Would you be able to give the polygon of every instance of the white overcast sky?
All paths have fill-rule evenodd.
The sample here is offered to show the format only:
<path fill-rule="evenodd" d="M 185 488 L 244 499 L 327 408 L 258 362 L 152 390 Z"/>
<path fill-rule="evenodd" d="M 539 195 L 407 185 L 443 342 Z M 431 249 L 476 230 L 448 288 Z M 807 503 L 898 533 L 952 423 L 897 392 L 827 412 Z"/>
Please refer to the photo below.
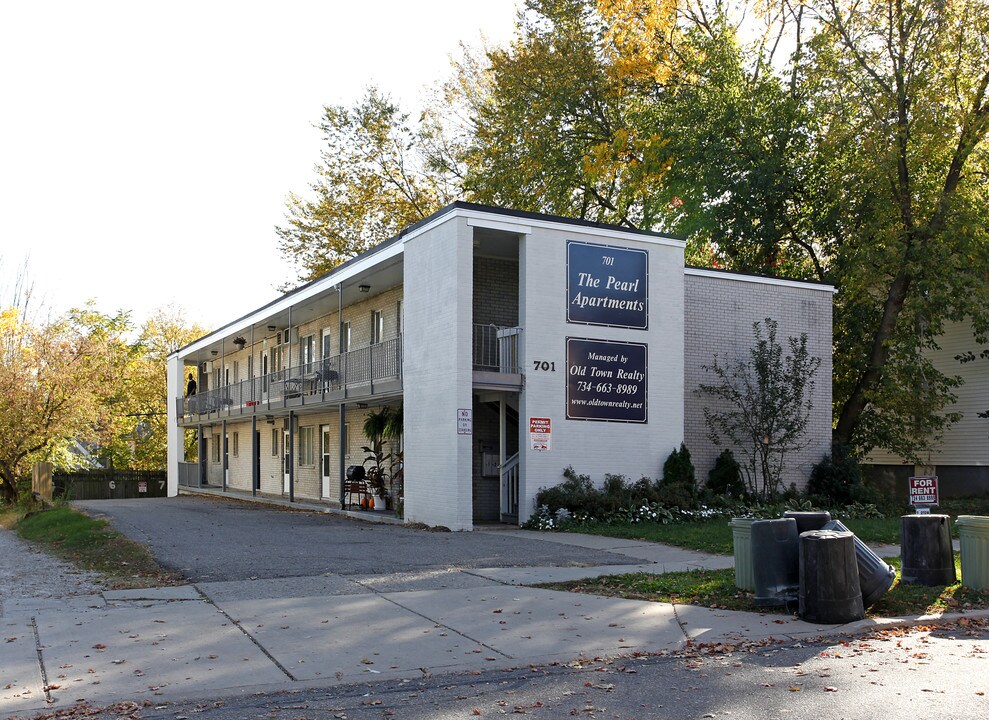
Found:
<path fill-rule="evenodd" d="M 277 297 L 276 287 L 290 277 L 290 270 L 277 251 L 274 226 L 283 222 L 286 193 L 306 190 L 318 158 L 321 142 L 315 125 L 325 104 L 351 104 L 373 83 L 412 109 L 425 87 L 446 78 L 461 41 L 478 46 L 481 32 L 494 43 L 511 38 L 518 0 L 383 0 L 351 3 L 317 0 L 124 2 L 63 0 L 22 2 L 2 0 L 0 4 L 0 283 L 0 304 L 10 303 L 13 278 L 26 260 L 36 296 L 57 313 L 93 298 L 101 311 L 131 310 L 138 325 L 155 308 L 173 304 L 185 310 L 187 319 L 213 328 Z"/>

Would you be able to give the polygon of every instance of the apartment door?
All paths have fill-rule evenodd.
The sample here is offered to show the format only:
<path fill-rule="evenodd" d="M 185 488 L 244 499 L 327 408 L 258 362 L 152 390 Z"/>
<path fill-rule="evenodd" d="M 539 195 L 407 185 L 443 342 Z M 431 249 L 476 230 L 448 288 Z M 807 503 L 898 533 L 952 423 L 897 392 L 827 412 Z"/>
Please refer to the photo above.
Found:
<path fill-rule="evenodd" d="M 321 425 L 321 497 L 325 498 L 329 498 L 330 494 L 331 461 L 330 451 L 332 440 L 329 425 Z"/>
<path fill-rule="evenodd" d="M 290 493 L 290 467 L 291 459 L 289 430 L 283 430 L 283 474 L 284 478 L 283 483 L 283 493 Z"/>

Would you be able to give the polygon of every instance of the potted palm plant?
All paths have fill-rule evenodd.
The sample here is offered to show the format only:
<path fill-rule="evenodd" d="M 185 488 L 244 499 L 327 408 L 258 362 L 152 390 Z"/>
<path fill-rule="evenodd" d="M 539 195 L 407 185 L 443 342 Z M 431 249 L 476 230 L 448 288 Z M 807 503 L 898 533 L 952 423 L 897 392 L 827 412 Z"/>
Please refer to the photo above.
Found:
<path fill-rule="evenodd" d="M 370 444 L 361 448 L 367 454 L 362 464 L 366 470 L 367 481 L 375 498 L 375 507 L 385 510 L 391 503 L 390 489 L 386 480 L 385 465 L 391 458 L 391 454 L 384 452 L 385 436 L 392 410 L 386 406 L 368 413 L 363 424 L 363 433 Z"/>

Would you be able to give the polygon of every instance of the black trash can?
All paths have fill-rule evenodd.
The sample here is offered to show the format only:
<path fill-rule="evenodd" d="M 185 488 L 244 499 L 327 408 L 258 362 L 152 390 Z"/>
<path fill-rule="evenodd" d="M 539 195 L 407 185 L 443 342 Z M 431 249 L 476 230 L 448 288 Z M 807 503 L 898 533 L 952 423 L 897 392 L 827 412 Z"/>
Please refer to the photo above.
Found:
<path fill-rule="evenodd" d="M 783 518 L 792 518 L 796 521 L 798 536 L 806 532 L 822 529 L 826 523 L 832 519 L 829 511 L 784 511 Z"/>
<path fill-rule="evenodd" d="M 797 533 L 796 521 L 791 518 L 769 520 L 760 520 L 751 524 L 751 549 L 753 560 L 754 604 L 764 607 L 783 606 L 797 601 L 799 581 L 799 537 Z"/>
<path fill-rule="evenodd" d="M 901 583 L 929 586 L 941 586 L 954 584 L 957 580 L 950 531 L 950 516 L 941 514 L 928 514 L 926 515 L 905 515 L 901 517 Z"/>
<path fill-rule="evenodd" d="M 855 550 L 853 533 L 827 530 L 817 530 L 801 533 L 799 545 L 799 617 L 810 622 L 830 624 L 841 624 L 862 619 L 865 615 Z"/>
<path fill-rule="evenodd" d="M 895 569 L 880 558 L 862 541 L 852 534 L 864 607 L 868 608 L 880 599 L 885 592 L 890 588 L 895 579 L 896 573 Z M 832 520 L 825 524 L 823 529 L 844 532 L 851 532 L 839 520 Z"/>

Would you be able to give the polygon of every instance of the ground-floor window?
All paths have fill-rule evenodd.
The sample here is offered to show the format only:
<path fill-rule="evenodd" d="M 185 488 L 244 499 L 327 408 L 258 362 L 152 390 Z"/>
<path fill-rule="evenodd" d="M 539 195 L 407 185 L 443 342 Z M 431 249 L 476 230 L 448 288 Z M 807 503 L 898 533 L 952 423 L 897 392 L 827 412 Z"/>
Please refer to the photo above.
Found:
<path fill-rule="evenodd" d="M 300 427 L 299 438 L 299 459 L 300 465 L 307 466 L 312 466 L 315 464 L 314 441 L 314 426 Z"/>
<path fill-rule="evenodd" d="M 277 429 L 271 429 L 271 454 L 273 457 L 278 456 L 279 452 L 278 447 L 278 434 L 279 434 Z"/>
<path fill-rule="evenodd" d="M 232 434 L 232 453 L 234 457 L 239 457 L 239 433 L 235 431 Z"/>
<path fill-rule="evenodd" d="M 220 434 L 216 434 L 212 436 L 212 460 L 215 464 L 220 462 L 221 451 Z"/>

